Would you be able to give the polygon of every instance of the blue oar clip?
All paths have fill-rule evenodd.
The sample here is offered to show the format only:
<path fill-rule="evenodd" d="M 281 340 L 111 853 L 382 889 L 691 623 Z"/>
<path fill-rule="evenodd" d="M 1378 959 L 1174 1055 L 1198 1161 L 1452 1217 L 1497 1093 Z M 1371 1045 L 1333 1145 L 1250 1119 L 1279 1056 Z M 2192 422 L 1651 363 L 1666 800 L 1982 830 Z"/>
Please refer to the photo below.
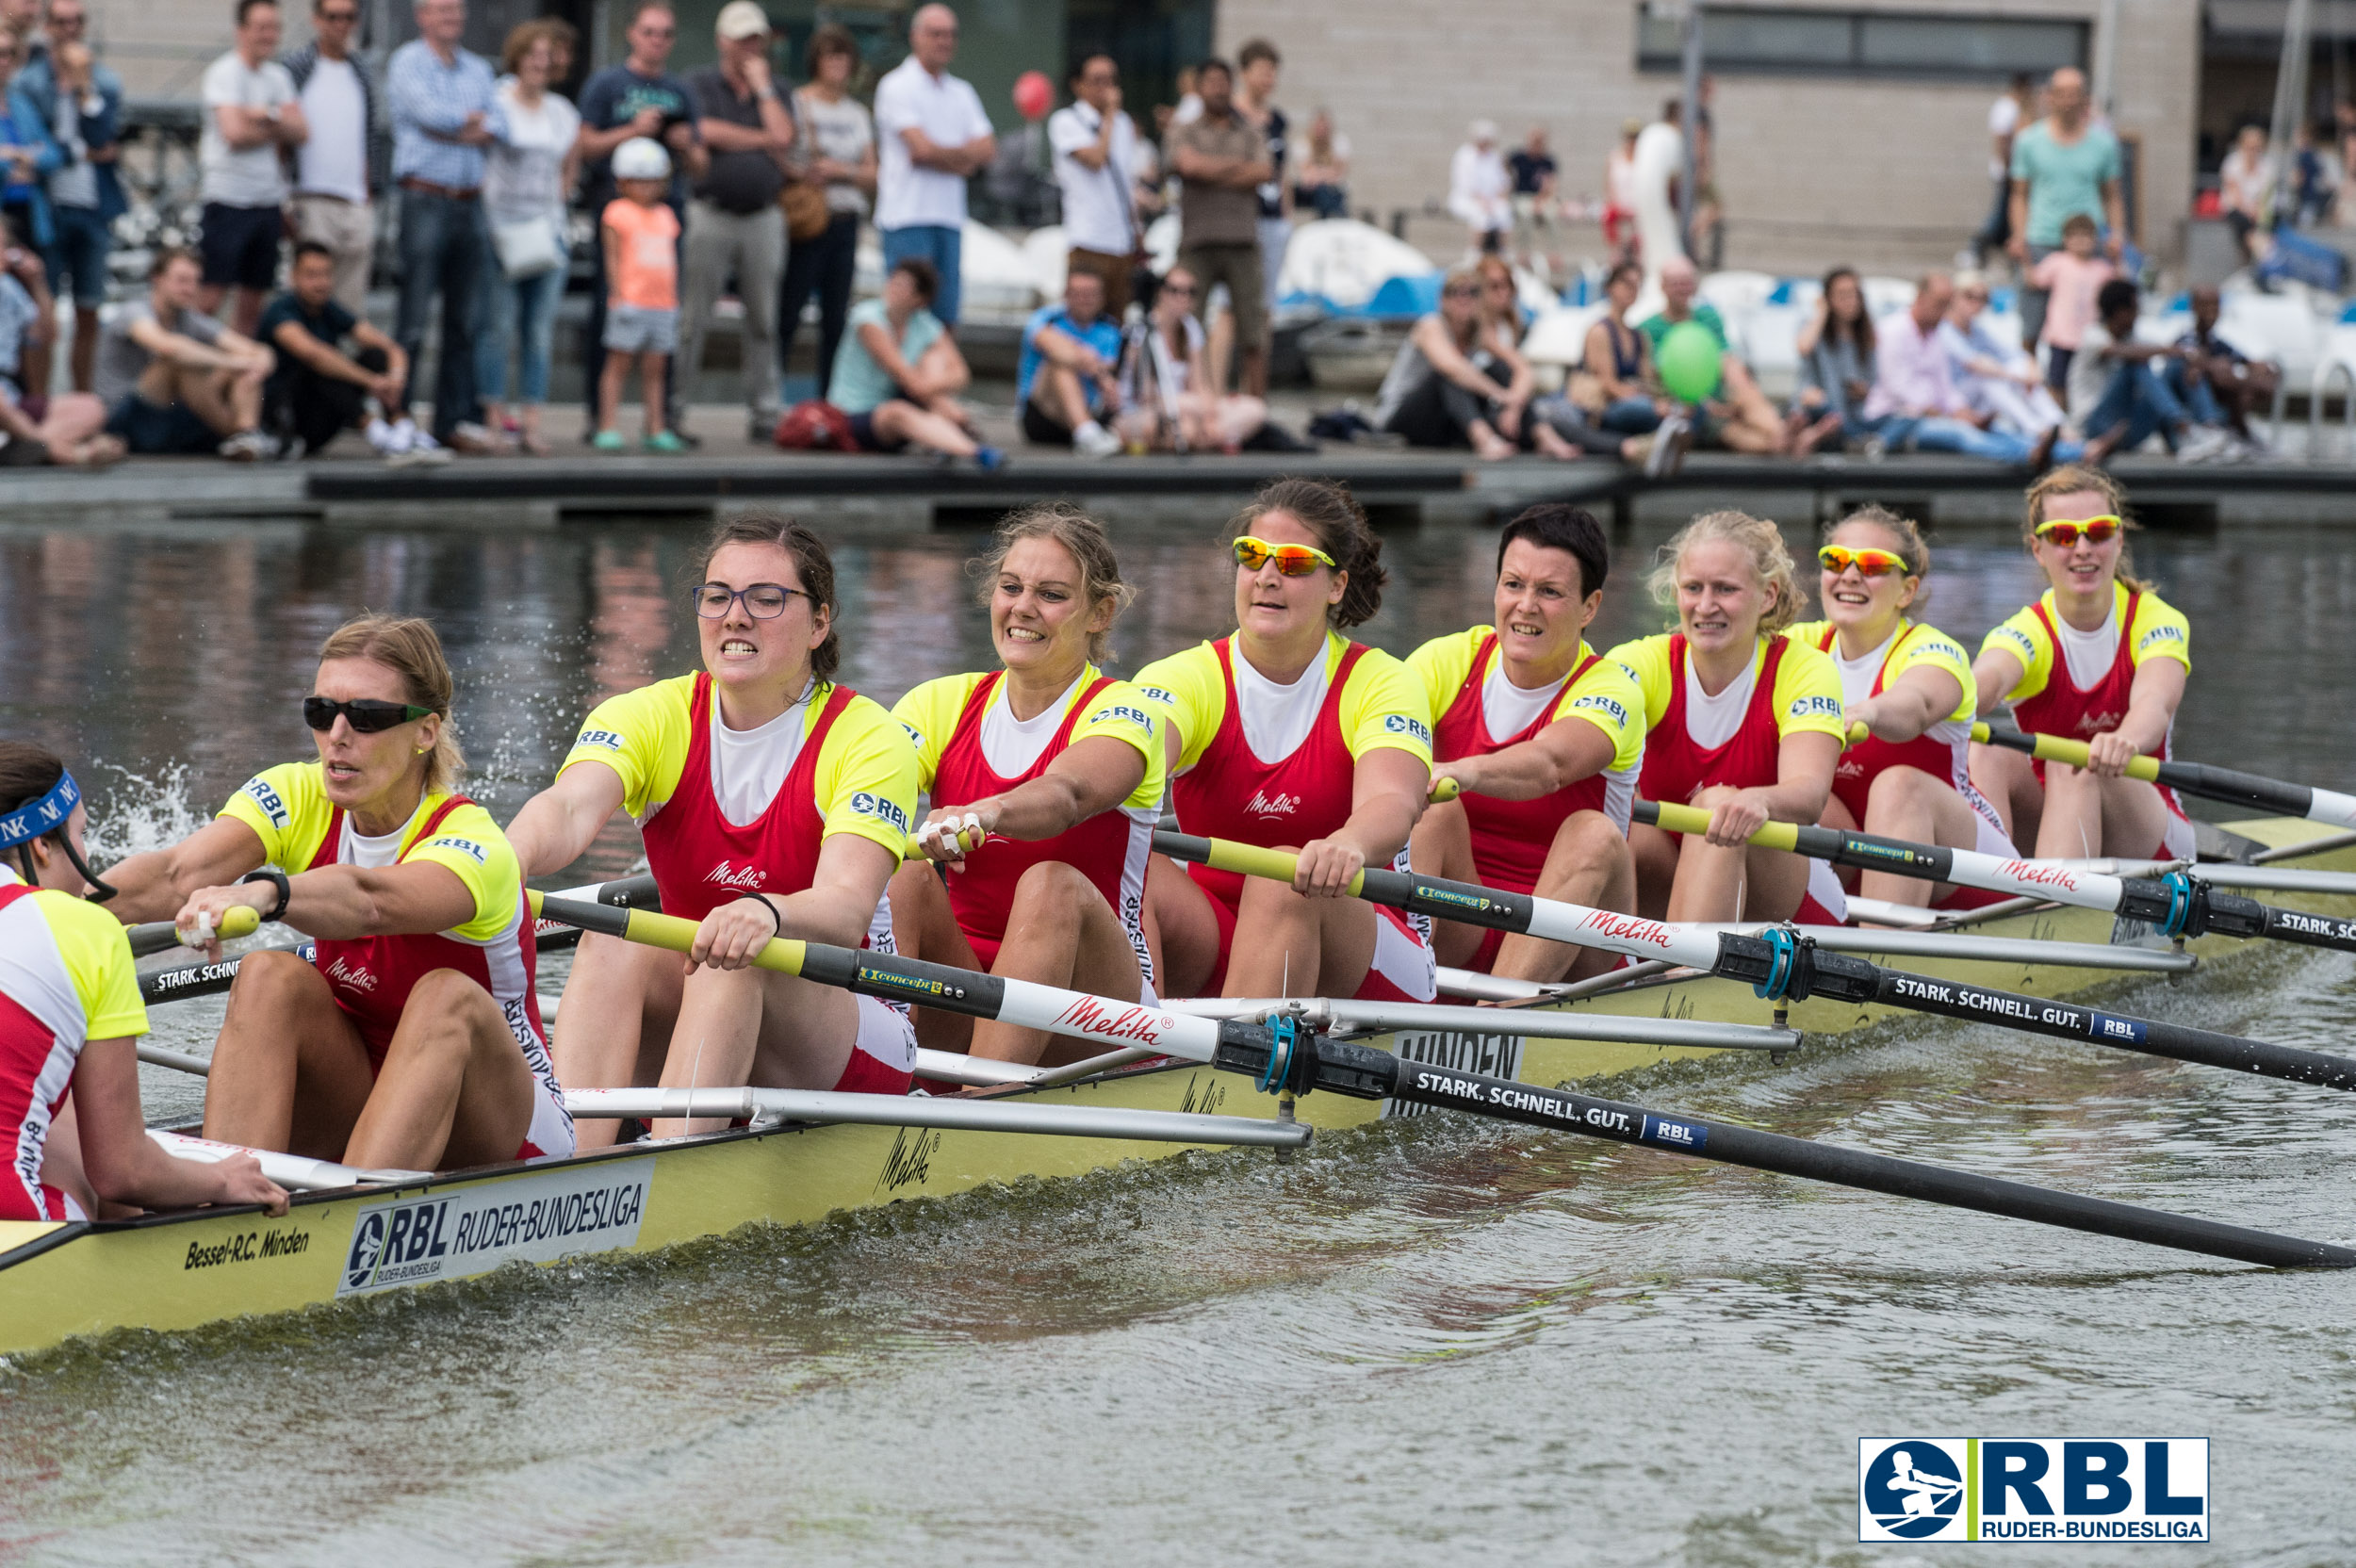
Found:
<path fill-rule="evenodd" d="M 1268 1020 L 1271 1043 L 1268 1063 L 1257 1081 L 1257 1086 L 1263 1092 L 1278 1092 L 1287 1082 L 1294 1055 L 1301 1038 L 1301 1020 L 1294 1014 L 1281 1013 Z"/>
<path fill-rule="evenodd" d="M 1772 968 L 1766 979 L 1754 987 L 1755 994 L 1762 999 L 1781 1000 L 1785 998 L 1797 972 L 1800 951 L 1799 938 L 1789 927 L 1775 926 L 1760 931 L 1758 936 L 1770 946 L 1773 956 Z"/>
<path fill-rule="evenodd" d="M 2169 894 L 2169 910 L 2159 927 L 2161 934 L 2172 939 L 2182 937 L 2193 908 L 2196 890 L 2193 879 L 2184 871 L 2175 871 L 2159 879 Z"/>

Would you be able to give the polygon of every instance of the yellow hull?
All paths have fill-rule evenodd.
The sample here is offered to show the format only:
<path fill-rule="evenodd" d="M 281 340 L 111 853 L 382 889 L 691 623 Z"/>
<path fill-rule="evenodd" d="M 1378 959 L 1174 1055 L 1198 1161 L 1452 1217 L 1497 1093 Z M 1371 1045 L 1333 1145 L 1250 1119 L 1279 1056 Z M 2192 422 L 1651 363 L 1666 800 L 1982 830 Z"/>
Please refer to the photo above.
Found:
<path fill-rule="evenodd" d="M 286 1218 L 196 1211 L 112 1225 L 0 1222 L 0 1354 L 20 1354 L 118 1329 L 183 1330 L 242 1315 L 290 1311 L 352 1297 L 468 1277 L 500 1266 L 603 1252 L 647 1251 L 758 1223 L 806 1224 L 840 1211 L 1033 1177 L 1063 1177 L 1180 1152 L 1182 1145 L 1034 1135 L 836 1125 L 758 1130 L 451 1176 L 402 1188 L 323 1194 L 298 1200 Z M 1606 1077 L 1710 1050 L 1407 1032 L 1371 1040 L 1405 1054 L 1548 1085 Z M 1277 1104 L 1242 1077 L 1182 1064 L 1031 1094 L 1044 1102 L 1276 1117 Z M 1562 1004 L 1598 1015 L 1695 1018 L 1726 1022 L 1772 1022 L 1775 1008 L 1739 983 L 1704 978 L 1669 980 Z M 2119 978 L 2114 972 L 1907 959 L 1894 966 L 2048 996 L 2070 995 Z M 1977 924 L 1976 933 L 2039 940 L 2109 941 L 2111 916 L 2050 907 Z M 1836 1034 L 1871 1024 L 1890 1009 L 1806 1002 L 1792 1009 L 1790 1022 L 1809 1034 Z M 1299 1117 L 1323 1131 L 1360 1125 L 1383 1114 L 1379 1104 L 1324 1094 L 1299 1102 Z M 2235 831 L 2268 843 L 2296 843 L 2325 836 L 2314 824 L 2276 820 L 2235 825 Z M 2314 868 L 2356 869 L 2356 847 L 2299 858 Z M 2207 962 L 2247 944 L 2211 938 L 2194 945 Z M 2350 900 L 2282 898 L 2281 902 L 2330 911 Z"/>

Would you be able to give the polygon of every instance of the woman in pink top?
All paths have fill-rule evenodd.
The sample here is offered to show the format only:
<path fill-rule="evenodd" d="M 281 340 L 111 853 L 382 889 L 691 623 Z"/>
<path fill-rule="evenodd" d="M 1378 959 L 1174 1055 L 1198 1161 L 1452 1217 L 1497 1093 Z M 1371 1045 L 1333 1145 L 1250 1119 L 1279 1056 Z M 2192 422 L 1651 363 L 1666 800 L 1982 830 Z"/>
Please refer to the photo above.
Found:
<path fill-rule="evenodd" d="M 2047 382 L 2057 394 L 2065 393 L 2070 365 L 2087 327 L 2096 319 L 2096 298 L 2102 285 L 2118 275 L 2114 265 L 2098 254 L 2099 231 L 2092 217 L 2077 213 L 2065 221 L 2062 232 L 2064 249 L 2050 253 L 2030 270 L 2028 282 L 2034 287 L 2051 291 L 2042 334 L 2048 351 Z"/>

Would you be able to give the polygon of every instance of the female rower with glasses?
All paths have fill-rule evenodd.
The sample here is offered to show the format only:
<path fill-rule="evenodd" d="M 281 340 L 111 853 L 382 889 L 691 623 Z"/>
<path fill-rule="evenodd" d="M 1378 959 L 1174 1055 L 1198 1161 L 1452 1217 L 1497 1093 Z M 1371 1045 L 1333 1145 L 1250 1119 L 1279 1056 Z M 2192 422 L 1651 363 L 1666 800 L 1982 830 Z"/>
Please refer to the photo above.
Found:
<path fill-rule="evenodd" d="M 1428 705 L 1414 678 L 1398 660 L 1340 634 L 1376 613 L 1386 577 L 1366 513 L 1341 485 L 1295 478 L 1268 485 L 1237 518 L 1231 543 L 1236 631 L 1145 666 L 1135 682 L 1163 711 L 1172 799 L 1181 831 L 1299 852 L 1293 885 L 1154 859 L 1148 889 L 1160 973 L 1170 995 L 1299 996 L 1430 1002 L 1437 991 L 1428 922 L 1347 896 L 1348 884 L 1366 865 L 1408 867 L 1407 845 L 1428 791 L 1431 753 Z"/>
<path fill-rule="evenodd" d="M 1609 554 L 1602 528 L 1588 512 L 1560 502 L 1530 507 L 1507 524 L 1500 537 L 1492 622 L 1430 641 L 1407 659 L 1435 714 L 1433 777 L 1455 779 L 1462 796 L 1429 808 L 1414 832 L 1414 858 L 1424 873 L 1630 914 L 1635 908 L 1635 876 L 1626 836 L 1644 743 L 1644 700 L 1626 669 L 1589 647 L 1582 635 L 1600 610 Z M 1608 968 L 1611 955 L 1442 920 L 1435 925 L 1434 947 L 1443 962 L 1512 977 L 1550 982 Z"/>
<path fill-rule="evenodd" d="M 1821 822 L 1826 825 L 2011 858 L 2016 853 L 1995 811 L 1970 781 L 1970 734 L 1977 694 L 1965 651 L 1951 637 L 1907 614 L 1921 603 L 1931 559 L 1916 522 L 1878 506 L 1865 506 L 1830 528 L 1819 551 L 1819 596 L 1825 619 L 1793 626 L 1787 637 L 1829 654 L 1841 680 L 1844 725 L 1866 732 L 1841 754 Z M 1972 907 L 1995 896 L 1869 870 L 1857 885 L 1863 895 L 1897 904 Z"/>
<path fill-rule="evenodd" d="M 2187 618 L 2130 573 L 2124 494 L 2101 468 L 2069 466 L 2050 472 L 2028 488 L 2023 531 L 2025 547 L 2049 580 L 2047 593 L 1989 632 L 1973 665 L 1977 710 L 1984 717 L 2007 705 L 2020 729 L 2084 741 L 2091 752 L 2087 769 L 2040 762 L 2008 750 L 1974 745 L 1971 766 L 1975 784 L 2005 819 L 2015 843 L 2034 842 L 2038 858 L 2112 857 L 2191 859 L 2195 853 L 2192 825 L 2172 790 L 2123 776 L 2127 763 L 2140 754 L 2165 760 L 2190 668 Z"/>
<path fill-rule="evenodd" d="M 348 623 L 327 638 L 302 717 L 314 735 L 318 760 L 269 768 L 234 793 L 214 821 L 173 847 L 127 858 L 111 872 L 122 894 L 109 907 L 126 922 L 167 917 L 218 955 L 213 930 L 239 905 L 315 938 L 315 961 L 286 951 L 251 952 L 239 964 L 206 1085 L 205 1132 L 212 1139 L 374 1168 L 451 1168 L 573 1152 L 574 1142 L 534 997 L 535 947 L 515 852 L 484 809 L 455 790 L 464 764 L 451 718 L 453 681 L 436 634 L 428 622 L 372 613 Z"/>
<path fill-rule="evenodd" d="M 135 1039 L 149 1030 L 124 927 L 100 905 L 116 893 L 87 868 L 88 813 L 75 781 L 56 754 L 26 741 L 0 741 L 0 1145 L 10 1156 L 0 1184 L 0 1221 L 64 1221 L 102 1217 L 101 1201 L 155 1207 L 256 1203 L 283 1216 L 288 1198 L 248 1153 L 209 1164 L 175 1159 L 147 1136 L 139 1092 Z"/>
<path fill-rule="evenodd" d="M 783 936 L 847 947 L 892 948 L 887 885 L 900 864 L 918 792 L 915 756 L 906 734 L 880 705 L 833 681 L 842 656 L 833 567 L 823 541 L 784 515 L 751 514 L 722 523 L 710 542 L 691 590 L 704 669 L 607 699 L 589 714 L 556 780 L 523 808 L 508 829 L 529 875 L 555 874 L 580 858 L 617 808 L 638 823 L 664 913 L 700 923 L 689 956 L 584 935 L 564 997 L 557 1054 L 562 1077 L 577 1086 L 734 1086 L 903 1093 L 910 1086 L 916 1042 L 904 1009 L 750 964 L 771 939 Z M 619 1124 L 603 1119 L 583 1124 L 583 1145 L 611 1144 Z M 720 1122 L 663 1122 L 656 1135 L 708 1130 Z"/>
<path fill-rule="evenodd" d="M 1841 921 L 1846 906 L 1838 879 L 1824 863 L 1747 843 L 1768 820 L 1814 825 L 1824 811 L 1843 735 L 1841 678 L 1824 652 L 1781 635 L 1796 620 L 1802 601 L 1794 565 L 1774 523 L 1728 510 L 1698 516 L 1663 546 L 1650 583 L 1654 596 L 1677 611 L 1677 630 L 1620 645 L 1608 656 L 1629 669 L 1644 695 L 1647 727 L 1639 792 L 1646 799 L 1702 807 L 1711 811 L 1708 833 L 1678 838 L 1641 823 L 1631 828 L 1641 913 L 1678 921 Z"/>
<path fill-rule="evenodd" d="M 998 530 L 995 549 L 975 564 L 1001 669 L 929 680 L 907 694 L 892 712 L 912 738 L 932 808 L 915 837 L 926 858 L 908 862 L 891 886 L 898 951 L 923 959 L 1101 995 L 1153 1000 L 1153 970 L 1141 922 L 1148 857 L 1167 781 L 1164 749 L 1141 693 L 1101 671 L 1113 621 L 1133 595 L 1100 523 L 1067 506 L 1040 505 L 1010 515 Z M 1089 1050 L 1037 1030 L 917 1008 L 918 1034 L 926 1046 L 1029 1064 L 1077 1059 Z"/>

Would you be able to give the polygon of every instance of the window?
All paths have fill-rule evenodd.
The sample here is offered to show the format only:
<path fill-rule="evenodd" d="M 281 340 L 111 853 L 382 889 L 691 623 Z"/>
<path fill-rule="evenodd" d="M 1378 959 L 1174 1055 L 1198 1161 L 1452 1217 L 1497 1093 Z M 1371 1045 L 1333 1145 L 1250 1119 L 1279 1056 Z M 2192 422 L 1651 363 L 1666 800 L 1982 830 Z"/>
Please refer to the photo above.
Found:
<path fill-rule="evenodd" d="M 1703 15 L 1705 67 L 1712 73 L 1811 74 L 2001 79 L 2020 71 L 2039 74 L 2086 62 L 2089 24 L 2075 19 L 1705 6 Z M 1638 13 L 1638 69 L 1672 73 L 1681 68 L 1680 18 L 1666 8 L 1644 4 Z"/>

